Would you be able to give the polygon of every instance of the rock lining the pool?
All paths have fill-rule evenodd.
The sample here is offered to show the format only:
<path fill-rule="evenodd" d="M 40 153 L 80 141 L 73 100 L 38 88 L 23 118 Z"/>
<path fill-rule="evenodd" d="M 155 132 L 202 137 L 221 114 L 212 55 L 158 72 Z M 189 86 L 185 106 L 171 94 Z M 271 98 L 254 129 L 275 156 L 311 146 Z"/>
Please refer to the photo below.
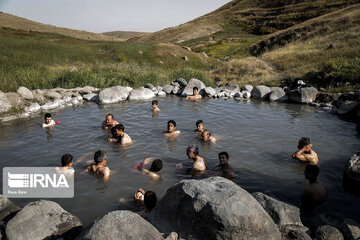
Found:
<path fill-rule="evenodd" d="M 299 208 L 259 192 L 251 194 L 231 181 L 221 177 L 212 177 L 201 180 L 183 180 L 171 187 L 167 191 L 150 214 L 147 221 L 135 213 L 125 210 L 120 210 L 109 212 L 83 229 L 80 219 L 65 210 L 55 202 L 42 200 L 29 203 L 22 209 L 18 207 L 8 199 L 0 195 L 0 239 L 76 239 L 80 240 L 135 239 L 164 239 L 168 240 L 187 239 L 296 239 L 313 239 L 309 236 L 326 234 L 330 225 L 331 232 L 336 232 L 340 239 L 356 239 L 360 237 L 360 225 L 352 219 L 343 218 L 340 214 L 330 212 L 321 214 L 313 218 L 311 228 L 314 232 L 302 224 Z"/>
<path fill-rule="evenodd" d="M 100 89 L 89 86 L 70 89 L 57 88 L 41 90 L 37 89 L 32 91 L 22 86 L 16 92 L 4 93 L 0 91 L 0 121 L 7 121 L 22 117 L 27 117 L 41 113 L 43 111 L 79 105 L 85 102 L 92 102 L 100 104 L 109 104 L 127 100 L 145 100 L 170 94 L 185 97 L 192 94 L 193 87 L 197 86 L 202 97 L 242 100 L 253 98 L 267 101 L 286 102 L 309 104 L 325 111 L 342 115 L 351 119 L 360 120 L 360 91 L 351 93 L 337 94 L 322 92 L 313 87 L 306 87 L 290 90 L 278 87 L 269 87 L 262 85 L 258 86 L 246 85 L 241 88 L 235 84 L 228 84 L 224 86 L 214 88 L 210 87 L 206 87 L 202 81 L 193 78 L 188 82 L 182 78 L 178 78 L 170 84 L 163 86 L 154 86 L 150 83 L 138 89 L 133 89 L 130 87 L 116 86 L 104 89 Z"/>

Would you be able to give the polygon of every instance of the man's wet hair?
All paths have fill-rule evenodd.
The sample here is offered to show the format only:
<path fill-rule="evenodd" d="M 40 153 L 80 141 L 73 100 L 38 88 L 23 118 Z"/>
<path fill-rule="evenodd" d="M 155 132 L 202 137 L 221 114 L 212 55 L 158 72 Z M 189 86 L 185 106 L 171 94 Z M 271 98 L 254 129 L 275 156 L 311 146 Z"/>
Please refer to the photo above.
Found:
<path fill-rule="evenodd" d="M 320 172 L 320 170 L 318 166 L 316 165 L 307 165 L 304 172 L 309 175 L 312 180 L 316 180 Z"/>
<path fill-rule="evenodd" d="M 114 137 L 116 134 L 116 130 L 124 131 L 124 125 L 122 124 L 119 124 L 115 125 L 115 126 L 111 128 L 111 132 Z"/>
<path fill-rule="evenodd" d="M 311 144 L 311 143 L 310 139 L 306 137 L 303 137 L 299 140 L 298 145 L 298 149 L 301 149 L 305 146 Z"/>
<path fill-rule="evenodd" d="M 152 163 L 150 168 L 149 170 L 153 172 L 158 172 L 163 168 L 163 164 L 162 160 L 158 159 L 155 159 Z"/>
<path fill-rule="evenodd" d="M 204 130 L 202 133 L 203 136 L 207 131 L 210 138 L 211 134 L 211 131 L 209 130 Z"/>
<path fill-rule="evenodd" d="M 158 105 L 158 101 L 157 100 L 153 100 L 152 103 L 152 105 L 155 105 L 153 104 Z"/>
<path fill-rule="evenodd" d="M 168 126 L 171 122 L 174 126 L 175 128 L 176 126 L 176 122 L 173 120 L 169 120 L 168 122 Z"/>
<path fill-rule="evenodd" d="M 106 117 L 109 116 L 111 116 L 112 119 L 114 119 L 114 115 L 109 113 L 109 114 L 106 115 Z"/>
<path fill-rule="evenodd" d="M 94 158 L 95 163 L 99 163 L 105 160 L 106 160 L 106 156 L 105 151 L 101 150 L 98 150 L 96 153 L 95 151 Z"/>
<path fill-rule="evenodd" d="M 51 118 L 51 114 L 50 113 L 46 113 L 44 116 L 45 121 L 46 119 L 47 118 Z"/>
<path fill-rule="evenodd" d="M 68 165 L 73 162 L 73 156 L 70 154 L 65 154 L 61 157 L 61 161 L 62 167 L 64 167 Z"/>
<path fill-rule="evenodd" d="M 193 145 L 188 146 L 187 151 L 189 151 L 195 153 L 195 155 L 199 155 L 199 150 L 198 146 L 194 145 L 196 144 L 191 144 Z"/>
<path fill-rule="evenodd" d="M 203 120 L 199 120 L 196 122 L 196 126 L 200 125 L 198 124 L 203 124 Z"/>
<path fill-rule="evenodd" d="M 193 87 L 193 92 L 195 90 L 199 90 L 198 87 L 194 86 L 196 87 Z"/>
<path fill-rule="evenodd" d="M 219 156 L 225 155 L 226 158 L 229 159 L 229 154 L 226 152 L 220 152 L 218 155 L 219 159 L 221 157 Z"/>
<path fill-rule="evenodd" d="M 151 210 L 156 207 L 157 202 L 157 198 L 155 193 L 151 191 L 146 191 L 144 195 L 144 204 L 146 208 L 146 209 Z"/>

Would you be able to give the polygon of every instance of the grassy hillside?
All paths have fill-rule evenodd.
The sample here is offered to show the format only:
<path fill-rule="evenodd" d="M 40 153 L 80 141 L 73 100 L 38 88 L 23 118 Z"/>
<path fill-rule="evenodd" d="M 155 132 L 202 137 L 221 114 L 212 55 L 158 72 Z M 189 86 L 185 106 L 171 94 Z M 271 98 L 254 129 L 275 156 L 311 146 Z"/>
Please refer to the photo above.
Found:
<path fill-rule="evenodd" d="M 56 33 L 61 35 L 68 36 L 74 38 L 87 40 L 104 41 L 120 41 L 120 39 L 110 36 L 106 36 L 106 35 L 83 31 L 64 28 L 60 28 L 55 26 L 43 24 L 23 18 L 19 17 L 9 14 L 1 12 L 0 15 L 0 27 L 4 27 L 22 30 L 29 31 Z"/>
<path fill-rule="evenodd" d="M 341 9 L 354 4 L 359 3 L 359 0 L 234 0 L 218 9 L 208 14 L 176 27 L 167 29 L 140 37 L 133 40 L 145 42 L 174 42 L 178 43 L 196 39 L 198 42 L 207 38 L 217 32 L 220 35 L 215 37 L 221 39 L 225 37 L 237 36 L 236 32 L 240 32 L 257 35 L 263 35 L 275 32 L 295 25 L 312 18 Z"/>
<path fill-rule="evenodd" d="M 191 52 L 174 45 L 162 44 L 115 42 L 93 41 L 86 41 L 63 36 L 58 34 L 32 32 L 16 30 L 8 28 L 0 28 L 0 91 L 15 91 L 20 86 L 25 86 L 31 89 L 61 87 L 68 88 L 89 85 L 97 87 L 105 87 L 117 85 L 125 85 L 138 87 L 150 82 L 154 84 L 163 84 L 171 81 L 180 76 L 186 78 L 197 77 L 204 80 L 208 84 L 213 84 L 202 72 L 211 69 L 216 62 L 210 58 L 204 58 L 199 54 Z M 183 60 L 182 56 L 188 56 L 188 61 Z"/>
<path fill-rule="evenodd" d="M 118 38 L 123 41 L 125 41 L 135 37 L 140 37 L 144 35 L 149 34 L 149 32 L 142 32 L 124 31 L 114 31 L 110 32 L 106 32 L 102 33 L 104 35 Z"/>
<path fill-rule="evenodd" d="M 308 20 L 289 28 L 274 33 L 266 36 L 262 39 L 248 48 L 249 52 L 254 54 L 258 57 L 246 57 L 239 59 L 234 59 L 229 62 L 224 63 L 221 67 L 211 72 L 212 76 L 222 82 L 255 83 L 253 84 L 265 83 L 275 85 L 283 85 L 291 81 L 296 78 L 302 78 L 311 83 L 319 87 L 329 87 L 334 91 L 347 89 L 348 90 L 353 90 L 360 87 L 360 5 L 358 4 L 320 17 Z"/>

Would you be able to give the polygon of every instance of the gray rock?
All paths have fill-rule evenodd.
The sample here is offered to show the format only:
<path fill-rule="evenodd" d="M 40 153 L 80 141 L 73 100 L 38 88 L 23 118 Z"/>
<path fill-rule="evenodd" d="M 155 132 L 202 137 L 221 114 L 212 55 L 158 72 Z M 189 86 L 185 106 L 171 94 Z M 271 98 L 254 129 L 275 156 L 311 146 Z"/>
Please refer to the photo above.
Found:
<path fill-rule="evenodd" d="M 166 93 L 164 91 L 160 91 L 156 94 L 159 96 L 166 96 Z"/>
<path fill-rule="evenodd" d="M 54 109 L 60 107 L 60 106 L 59 102 L 55 102 L 56 101 L 52 102 L 49 102 L 44 105 L 41 106 L 41 109 L 45 110 L 49 110 Z"/>
<path fill-rule="evenodd" d="M 46 90 L 44 93 L 44 95 L 49 97 L 49 98 L 53 100 L 60 99 L 62 98 L 62 95 L 59 93 L 55 91 L 51 90 Z"/>
<path fill-rule="evenodd" d="M 345 165 L 344 172 L 344 173 L 349 180 L 350 178 L 353 182 L 354 180 L 360 187 L 360 153 L 358 153 L 353 155 L 352 155 Z"/>
<path fill-rule="evenodd" d="M 279 228 L 280 231 L 282 236 L 281 240 L 312 240 L 312 238 L 308 235 L 311 233 L 307 227 L 296 225 L 283 225 L 279 226 Z"/>
<path fill-rule="evenodd" d="M 275 87 L 277 88 L 273 88 L 269 95 L 269 100 L 272 101 L 284 102 L 288 101 L 288 97 L 283 89 L 279 87 Z"/>
<path fill-rule="evenodd" d="M 248 91 L 243 91 L 241 92 L 243 96 L 243 98 L 250 99 L 251 97 L 251 93 Z"/>
<path fill-rule="evenodd" d="M 360 105 L 360 102 L 358 101 L 342 101 L 339 105 L 337 111 L 338 114 L 343 115 L 349 113 L 353 110 Z"/>
<path fill-rule="evenodd" d="M 281 225 L 285 225 L 289 224 L 298 225 L 302 226 L 303 225 L 300 218 L 300 210 L 296 206 L 283 202 L 259 192 L 256 192 L 252 194 L 252 195 L 260 204 L 264 209 L 270 216 L 276 224 Z"/>
<path fill-rule="evenodd" d="M 253 88 L 253 86 L 251 85 L 245 85 L 242 89 L 242 91 L 248 91 L 250 94 Z"/>
<path fill-rule="evenodd" d="M 174 83 L 173 81 L 170 85 L 174 86 L 174 87 L 178 86 L 176 87 L 180 87 L 180 84 L 179 83 L 174 81 Z"/>
<path fill-rule="evenodd" d="M 177 79 L 173 82 L 177 82 L 181 88 L 187 87 L 185 86 L 188 84 L 186 80 L 182 78 L 178 78 L 180 79 Z"/>
<path fill-rule="evenodd" d="M 280 233 L 276 226 L 270 217 L 256 200 L 246 191 L 235 184 L 231 181 L 220 177 L 212 177 L 202 180 L 184 180 L 168 189 L 164 197 L 158 203 L 148 217 L 151 223 L 162 232 L 177 232 L 181 238 L 208 239 L 280 239 Z"/>
<path fill-rule="evenodd" d="M 328 225 L 322 225 L 317 228 L 315 232 L 315 236 L 317 240 L 344 240 L 344 238 L 341 232 L 336 228 L 332 226 Z"/>
<path fill-rule="evenodd" d="M 226 86 L 222 87 L 223 89 L 224 90 L 230 93 L 230 94 L 232 93 L 236 94 L 234 93 L 240 92 L 240 89 L 238 85 L 236 84 L 227 84 Z"/>
<path fill-rule="evenodd" d="M 185 97 L 193 94 L 193 89 L 195 86 L 198 87 L 200 95 L 203 89 L 206 87 L 204 83 L 198 79 L 192 78 L 186 86 L 183 91 L 181 95 L 183 97 Z"/>
<path fill-rule="evenodd" d="M 219 92 L 216 96 L 216 97 L 221 98 L 226 98 L 230 97 L 230 93 L 229 93 L 225 91 L 221 92 Z"/>
<path fill-rule="evenodd" d="M 179 87 L 181 86 L 174 86 L 174 89 L 172 90 L 172 94 L 177 95 L 181 95 L 181 94 L 183 90 L 184 89 Z"/>
<path fill-rule="evenodd" d="M 99 94 L 99 100 L 101 104 L 105 104 L 114 103 L 127 99 L 129 95 L 129 90 L 131 89 L 132 91 L 132 88 L 118 86 L 114 86 L 114 87 L 103 89 Z"/>
<path fill-rule="evenodd" d="M 75 216 L 66 211 L 56 203 L 51 201 L 42 200 L 34 202 L 28 204 L 9 221 L 6 227 L 6 233 L 9 240 L 23 240 L 27 239 L 31 240 L 57 238 L 61 237 L 64 239 L 73 239 L 81 232 L 82 224 L 80 220 Z"/>
<path fill-rule="evenodd" d="M 129 96 L 129 100 L 143 100 L 150 99 L 156 96 L 155 95 L 155 94 L 151 89 L 147 88 L 139 88 L 131 91 Z"/>
<path fill-rule="evenodd" d="M 164 86 L 163 87 L 163 91 L 168 94 L 172 93 L 172 92 L 174 88 L 174 86 L 170 85 L 166 85 Z"/>
<path fill-rule="evenodd" d="M 216 96 L 217 92 L 211 87 L 205 87 L 204 91 L 206 96 L 208 97 L 212 97 Z"/>
<path fill-rule="evenodd" d="M 159 239 L 163 239 L 161 233 L 154 227 L 152 225 L 137 214 L 130 211 L 114 211 L 104 215 L 101 219 L 97 220 L 91 228 L 81 240 L 110 240 L 121 239 L 146 240 L 151 239 L 155 240 Z"/>
<path fill-rule="evenodd" d="M 71 96 L 65 96 L 64 98 L 63 96 L 63 101 L 66 102 L 71 102 L 72 98 Z"/>
<path fill-rule="evenodd" d="M 77 97 L 73 97 L 71 100 L 71 104 L 77 106 L 75 105 L 79 105 L 81 103 L 78 99 Z M 59 106 L 60 107 L 65 107 L 65 104 L 64 103 L 60 103 Z"/>
<path fill-rule="evenodd" d="M 44 95 L 43 97 L 44 92 L 43 90 L 37 89 L 32 91 L 35 101 L 36 100 L 39 102 L 44 102 L 45 100 Z"/>
<path fill-rule="evenodd" d="M 314 101 L 318 92 L 316 88 L 312 87 L 305 87 L 307 88 L 302 88 L 288 91 L 287 94 L 290 100 L 297 103 L 310 103 Z"/>
<path fill-rule="evenodd" d="M 239 98 L 243 98 L 243 94 L 240 92 L 236 92 L 238 93 L 235 93 L 233 97 L 238 99 Z"/>
<path fill-rule="evenodd" d="M 33 103 L 28 107 L 26 108 L 26 112 L 30 112 L 30 113 L 39 111 L 41 110 L 41 106 L 37 103 Z"/>
<path fill-rule="evenodd" d="M 79 87 L 75 89 L 79 94 L 83 95 L 87 94 L 91 94 L 93 91 L 97 91 L 99 89 L 90 86 L 86 86 L 84 87 Z"/>
<path fill-rule="evenodd" d="M 87 101 L 94 102 L 98 102 L 99 100 L 99 96 L 97 94 L 91 93 L 89 94 L 87 94 L 83 95 L 83 99 Z"/>
<path fill-rule="evenodd" d="M 319 225 L 328 225 L 332 226 L 336 228 L 341 232 L 345 239 L 356 239 L 360 238 L 360 226 L 358 223 L 351 219 L 344 218 L 338 214 L 329 212 L 330 213 L 324 213 L 317 216 L 318 224 Z"/>
<path fill-rule="evenodd" d="M 18 88 L 17 92 L 20 96 L 21 97 L 24 99 L 34 99 L 34 97 L 31 91 L 27 88 L 23 86 L 22 86 Z"/>
<path fill-rule="evenodd" d="M 267 100 L 271 91 L 269 87 L 263 85 L 259 85 L 259 86 L 254 87 L 251 92 L 251 96 L 255 99 Z"/>
<path fill-rule="evenodd" d="M 21 104 L 22 102 L 22 100 L 19 94 L 17 93 L 11 92 L 7 92 L 9 93 L 4 93 L 8 101 L 11 105 L 12 106 L 17 106 Z"/>
<path fill-rule="evenodd" d="M 176 232 L 172 232 L 164 239 L 167 240 L 178 240 L 178 234 Z"/>
<path fill-rule="evenodd" d="M 6 220 L 4 219 L 10 216 L 10 215 L 20 210 L 21 208 L 17 206 L 11 201 L 7 198 L 0 194 L 0 222 Z"/>
<path fill-rule="evenodd" d="M 155 90 L 159 92 L 164 90 L 163 89 L 161 86 L 160 86 L 158 86 L 154 89 L 157 89 Z"/>
<path fill-rule="evenodd" d="M 146 88 L 147 88 L 152 90 L 154 87 L 154 85 L 150 83 L 147 84 L 143 87 Z"/>

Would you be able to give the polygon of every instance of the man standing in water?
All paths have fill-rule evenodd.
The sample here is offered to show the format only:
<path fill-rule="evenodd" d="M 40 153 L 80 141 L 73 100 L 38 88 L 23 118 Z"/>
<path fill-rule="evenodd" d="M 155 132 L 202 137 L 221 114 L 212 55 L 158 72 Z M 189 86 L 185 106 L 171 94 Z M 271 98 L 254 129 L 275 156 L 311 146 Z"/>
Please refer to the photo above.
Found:
<path fill-rule="evenodd" d="M 216 141 L 215 137 L 211 136 L 211 131 L 209 130 L 205 130 L 201 133 L 200 138 L 201 140 L 205 142 L 217 143 L 216 142 Z"/>
<path fill-rule="evenodd" d="M 201 100 L 202 98 L 202 97 L 199 93 L 198 87 L 194 87 L 193 90 L 193 94 L 192 96 L 188 96 L 187 95 L 186 100 Z"/>
<path fill-rule="evenodd" d="M 124 125 L 122 124 L 118 124 L 111 129 L 112 137 L 110 138 L 109 139 L 110 142 L 114 142 L 119 143 L 123 145 L 129 144 L 132 143 L 132 139 L 130 137 L 127 133 L 125 133 L 124 129 Z"/>
<path fill-rule="evenodd" d="M 229 158 L 229 154 L 226 152 L 220 152 L 218 155 L 219 160 L 219 164 L 218 167 L 220 167 L 221 171 L 221 172 L 220 176 L 228 179 L 232 181 L 234 181 L 235 177 L 235 174 L 230 165 L 228 162 Z"/>
<path fill-rule="evenodd" d="M 305 178 L 309 181 L 309 185 L 303 189 L 301 196 L 302 208 L 303 213 L 311 214 L 314 212 L 315 206 L 320 204 L 326 201 L 328 196 L 328 193 L 326 188 L 321 183 L 317 182 L 317 178 L 319 174 L 319 170 L 318 166 L 314 165 L 307 165 L 304 172 Z"/>
<path fill-rule="evenodd" d="M 109 181 L 110 174 L 110 170 L 106 165 L 107 161 L 105 152 L 102 150 L 98 150 L 94 155 L 94 162 L 96 163 L 88 166 L 87 167 L 85 171 L 86 171 L 96 176 L 101 177 L 102 177 L 105 182 Z"/>
<path fill-rule="evenodd" d="M 102 128 L 105 129 L 110 129 L 118 124 L 119 124 L 119 122 L 115 120 L 113 114 L 107 114 L 105 119 L 102 124 Z"/>
<path fill-rule="evenodd" d="M 299 141 L 298 145 L 298 149 L 293 155 L 292 153 L 292 157 L 297 159 L 301 161 L 305 161 L 310 163 L 312 165 L 317 165 L 319 160 L 318 157 L 318 156 L 314 150 L 312 150 L 312 145 L 310 139 L 306 137 L 302 137 Z"/>
<path fill-rule="evenodd" d="M 167 126 L 167 131 L 162 132 L 168 137 L 175 137 L 179 135 L 180 133 L 180 131 L 178 130 L 176 130 L 176 122 L 173 120 L 169 120 Z"/>
<path fill-rule="evenodd" d="M 204 158 L 200 157 L 199 154 L 199 149 L 196 145 L 192 144 L 187 148 L 187 152 L 186 153 L 189 159 L 192 159 L 194 162 L 192 168 L 192 170 L 198 171 L 202 171 L 206 170 L 206 164 Z M 183 167 L 183 164 L 180 163 L 175 166 L 179 168 Z"/>

